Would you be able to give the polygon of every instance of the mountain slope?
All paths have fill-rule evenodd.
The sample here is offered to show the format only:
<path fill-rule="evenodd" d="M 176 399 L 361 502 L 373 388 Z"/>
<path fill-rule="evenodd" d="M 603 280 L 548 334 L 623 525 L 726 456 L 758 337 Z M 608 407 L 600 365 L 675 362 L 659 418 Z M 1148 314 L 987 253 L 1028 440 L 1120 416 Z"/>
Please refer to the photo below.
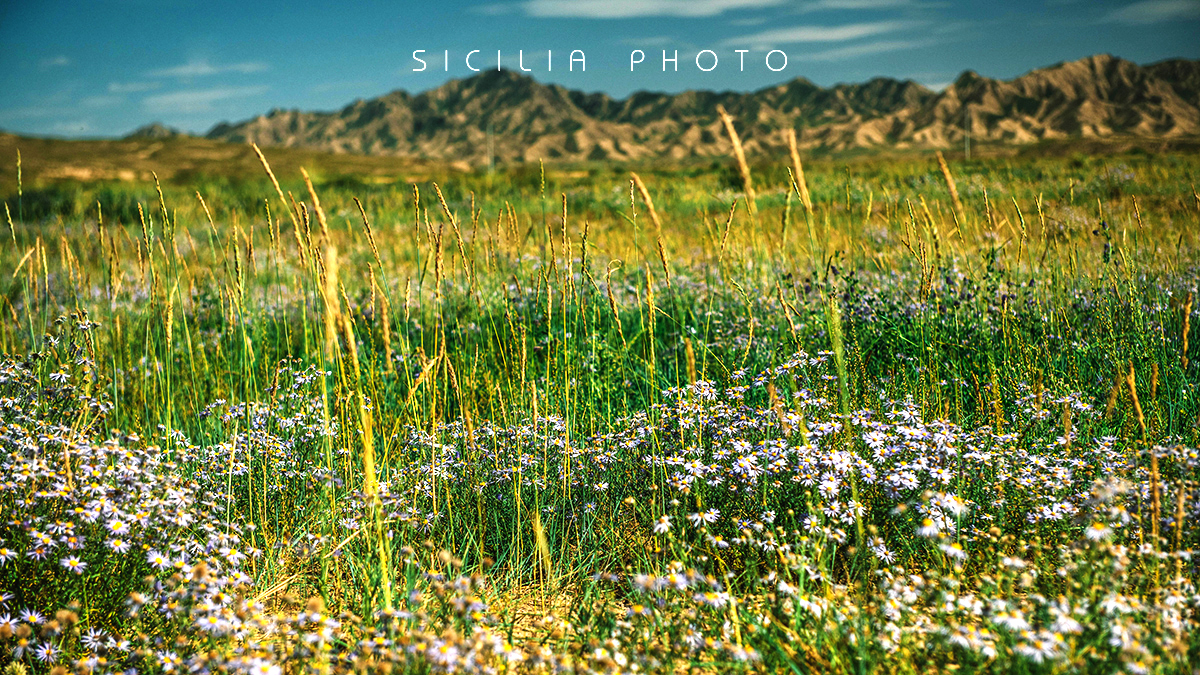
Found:
<path fill-rule="evenodd" d="M 511 71 L 490 71 L 416 95 L 397 91 L 332 112 L 275 111 L 240 123 L 216 125 L 207 136 L 212 139 L 365 154 L 421 157 L 481 164 L 493 155 L 499 161 L 671 158 L 725 155 L 730 146 L 714 109 L 722 104 L 735 119 L 748 152 L 780 150 L 783 127 L 796 127 L 803 148 L 838 150 L 878 146 L 942 148 L 962 143 L 965 126 L 977 142 L 1028 143 L 1043 139 L 1108 137 L 1116 135 L 1173 138 L 1200 134 L 1200 62 L 1177 59 L 1144 66 L 1106 54 L 1039 69 L 1005 82 L 967 71 L 942 92 L 934 92 L 914 82 L 880 78 L 863 83 L 822 88 L 802 78 L 751 93 L 696 91 L 673 94 L 638 92 L 623 100 L 540 83 Z"/>
<path fill-rule="evenodd" d="M 173 138 L 187 134 L 173 127 L 166 126 L 159 122 L 156 122 L 139 127 L 122 138 L 126 139 L 154 139 Z"/>

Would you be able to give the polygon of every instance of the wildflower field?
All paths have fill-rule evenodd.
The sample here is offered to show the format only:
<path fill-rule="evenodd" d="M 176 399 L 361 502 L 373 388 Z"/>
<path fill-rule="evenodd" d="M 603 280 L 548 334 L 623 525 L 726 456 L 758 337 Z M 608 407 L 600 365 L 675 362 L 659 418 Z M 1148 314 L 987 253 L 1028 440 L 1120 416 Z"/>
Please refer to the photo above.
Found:
<path fill-rule="evenodd" d="M 724 163 L 672 167 L 524 166 L 488 173 L 436 173 L 414 183 L 279 171 L 244 148 L 263 171 L 254 179 L 192 174 L 172 181 L 21 184 L 5 176 L 0 252 L 0 656 L 5 673 L 866 673 L 1191 673 L 1200 659 L 1196 548 L 1200 535 L 1200 354 L 1196 354 L 1200 239 L 1199 155 L 1189 151 L 1074 154 L 824 159 L 767 158 L 740 173 Z"/>

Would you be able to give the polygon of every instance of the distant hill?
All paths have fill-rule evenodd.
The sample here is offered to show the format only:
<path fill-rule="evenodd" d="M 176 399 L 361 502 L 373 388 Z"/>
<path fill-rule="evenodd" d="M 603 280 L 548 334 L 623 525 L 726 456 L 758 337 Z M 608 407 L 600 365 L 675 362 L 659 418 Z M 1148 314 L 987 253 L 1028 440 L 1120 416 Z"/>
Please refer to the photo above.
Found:
<path fill-rule="evenodd" d="M 185 136 L 189 134 L 173 127 L 166 126 L 158 122 L 145 125 L 124 136 L 125 139 L 155 139 L 172 138 L 180 136 Z"/>
<path fill-rule="evenodd" d="M 233 180 L 261 180 L 265 177 L 260 162 L 248 147 L 183 134 L 168 138 L 70 139 L 24 137 L 0 132 L 0 157 L 14 158 L 19 149 L 22 156 L 22 170 L 25 189 L 60 181 L 91 182 L 103 181 L 148 182 L 156 175 L 164 182 L 181 182 L 193 187 L 203 177 L 221 177 Z M 306 167 L 318 182 L 348 175 L 365 184 L 383 184 L 426 181 L 468 170 L 467 164 L 423 161 L 418 159 L 350 154 L 333 154 L 303 148 L 280 148 L 266 151 L 271 165 L 282 181 L 298 176 L 300 166 Z M 17 189 L 16 171 L 0 169 L 0 195 L 16 194 Z"/>
<path fill-rule="evenodd" d="M 885 78 L 824 88 L 802 78 L 751 93 L 692 91 L 675 94 L 639 92 L 621 100 L 544 84 L 510 71 L 490 71 L 416 95 L 399 90 L 371 100 L 359 100 L 336 112 L 275 111 L 243 122 L 218 124 L 207 138 L 271 146 L 302 147 L 340 153 L 405 156 L 479 164 L 487 160 L 490 143 L 497 160 L 680 159 L 728 154 L 729 144 L 714 108 L 721 103 L 736 120 L 746 151 L 778 151 L 782 146 L 781 129 L 790 126 L 797 130 L 802 148 L 836 151 L 871 147 L 942 148 L 961 145 L 967 125 L 974 141 L 1020 145 L 1041 140 L 1125 136 L 1171 139 L 1200 135 L 1200 61 L 1176 59 L 1144 66 L 1109 55 L 1099 55 L 1035 70 L 1007 82 L 966 71 L 940 93 L 913 82 Z"/>

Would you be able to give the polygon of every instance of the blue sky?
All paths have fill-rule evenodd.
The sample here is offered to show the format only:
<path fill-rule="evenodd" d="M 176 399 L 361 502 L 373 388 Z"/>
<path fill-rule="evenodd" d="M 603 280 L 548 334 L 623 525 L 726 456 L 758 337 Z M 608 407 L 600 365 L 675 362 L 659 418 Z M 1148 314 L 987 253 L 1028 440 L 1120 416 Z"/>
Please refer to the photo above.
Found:
<path fill-rule="evenodd" d="M 498 49 L 504 66 L 516 69 L 519 49 L 536 80 L 623 97 L 639 89 L 675 92 L 693 88 L 751 90 L 803 76 L 821 85 L 863 81 L 875 76 L 910 78 L 937 89 L 968 68 L 993 77 L 1010 78 L 1037 67 L 1103 52 L 1144 63 L 1175 57 L 1200 58 L 1200 0 L 998 0 L 957 2 L 930 0 L 476 0 L 409 2 L 368 1 L 303 8 L 300 3 L 210 0 L 40 0 L 0 4 L 0 129 L 20 133 L 74 137 L 117 136 L 153 120 L 201 133 L 221 121 L 241 120 L 277 107 L 327 111 L 396 89 L 419 92 L 471 74 L 464 60 L 469 51 L 474 68 L 495 68 Z M 586 68 L 567 69 L 571 51 L 583 50 Z M 413 72 L 417 49 L 425 50 L 426 72 Z M 662 64 L 662 51 L 678 55 L 678 70 Z M 631 51 L 641 49 L 644 62 L 630 72 Z"/>

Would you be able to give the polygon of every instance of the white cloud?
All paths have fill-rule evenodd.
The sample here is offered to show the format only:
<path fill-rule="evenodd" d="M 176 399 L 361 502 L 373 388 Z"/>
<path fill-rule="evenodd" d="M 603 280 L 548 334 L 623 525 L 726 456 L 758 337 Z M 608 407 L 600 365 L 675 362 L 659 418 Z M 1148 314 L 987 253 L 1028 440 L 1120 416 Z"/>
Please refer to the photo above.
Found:
<path fill-rule="evenodd" d="M 72 62 L 70 58 L 64 55 L 60 55 L 44 59 L 39 64 L 42 68 L 61 67 L 69 66 Z"/>
<path fill-rule="evenodd" d="M 785 4 L 786 0 L 527 0 L 519 5 L 526 15 L 537 17 L 612 19 L 655 16 L 698 17 L 711 17 L 733 10 L 744 10 L 779 6 Z M 486 5 L 484 11 L 492 13 L 499 11 L 502 6 Z"/>
<path fill-rule="evenodd" d="M 916 48 L 930 44 L 930 41 L 914 40 L 899 40 L 895 41 L 884 41 L 854 45 L 808 54 L 798 54 L 794 57 L 799 60 L 818 61 L 839 61 L 889 52 Z"/>
<path fill-rule="evenodd" d="M 653 48 L 669 46 L 678 42 L 670 36 L 648 36 L 650 37 L 630 38 L 625 38 L 619 41 L 622 44 L 638 48 Z"/>
<path fill-rule="evenodd" d="M 1113 11 L 1106 15 L 1105 21 L 1114 23 L 1142 25 L 1174 20 L 1200 19 L 1200 0 L 1143 0 Z"/>
<path fill-rule="evenodd" d="M 186 90 L 152 96 L 143 99 L 142 104 L 149 112 L 180 114 L 207 112 L 213 110 L 213 104 L 219 101 L 259 95 L 266 92 L 269 87 L 263 86 L 247 86 L 245 87 L 230 87 L 199 90 Z"/>
<path fill-rule="evenodd" d="M 911 0 L 818 0 L 818 1 L 806 4 L 803 9 L 807 11 L 826 10 L 868 10 L 887 9 L 901 7 L 908 7 L 914 4 Z"/>
<path fill-rule="evenodd" d="M 735 10 L 749 10 L 792 5 L 797 12 L 808 12 L 828 10 L 875 10 L 924 6 L 916 0 L 815 0 L 798 4 L 788 0 L 520 0 L 507 2 L 495 2 L 473 6 L 470 11 L 481 15 L 492 16 L 519 13 L 534 17 L 616 19 L 654 16 L 711 17 Z M 732 21 L 731 25 L 756 25 L 766 20 L 759 18 L 744 18 Z"/>
<path fill-rule="evenodd" d="M 117 82 L 110 82 L 107 88 L 108 92 L 114 94 L 139 93 L 156 89 L 161 85 L 157 82 L 129 82 L 125 83 Z"/>
<path fill-rule="evenodd" d="M 820 26 L 806 25 L 775 29 L 729 39 L 723 41 L 722 46 L 738 46 L 769 47 L 783 44 L 802 43 L 841 42 L 896 31 L 913 26 L 912 22 L 896 21 L 884 21 L 834 26 Z"/>
<path fill-rule="evenodd" d="M 265 71 L 270 67 L 266 64 L 259 62 L 248 62 L 220 65 L 214 65 L 204 59 L 190 61 L 181 65 L 149 72 L 148 75 L 152 77 L 168 77 L 187 78 L 213 75 L 231 72 L 246 74 Z"/>

